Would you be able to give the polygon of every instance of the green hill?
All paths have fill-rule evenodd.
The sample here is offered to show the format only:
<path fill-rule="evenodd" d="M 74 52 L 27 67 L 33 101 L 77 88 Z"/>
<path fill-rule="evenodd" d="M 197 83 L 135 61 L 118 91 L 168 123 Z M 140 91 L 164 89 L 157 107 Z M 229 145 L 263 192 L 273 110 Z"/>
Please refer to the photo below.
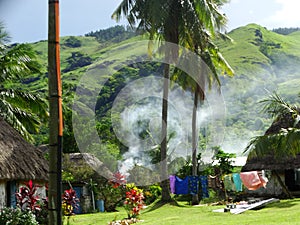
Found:
<path fill-rule="evenodd" d="M 227 34 L 232 38 L 232 42 L 217 40 L 216 42 L 224 56 L 235 71 L 235 76 L 231 78 L 225 77 L 221 77 L 222 85 L 222 92 L 226 107 L 226 118 L 225 125 L 224 140 L 219 143 L 225 151 L 241 153 L 251 137 L 261 134 L 270 126 L 272 120 L 265 113 L 261 112 L 262 106 L 259 101 L 266 98 L 270 93 L 275 90 L 291 103 L 295 103 L 299 92 L 300 78 L 300 68 L 298 65 L 300 61 L 300 30 L 286 35 L 279 34 L 255 24 L 250 24 L 233 30 Z M 70 93 L 74 91 L 77 83 L 86 70 L 91 67 L 99 66 L 99 62 L 113 63 L 115 62 L 109 62 L 113 49 L 125 42 L 130 43 L 136 43 L 144 37 L 129 35 L 126 33 L 126 38 L 122 42 L 110 41 L 108 37 L 104 42 L 98 42 L 96 38 L 91 36 L 61 37 L 61 66 L 64 91 L 64 95 L 71 97 Z M 98 105 L 99 109 L 107 108 L 103 116 L 112 105 L 113 98 L 112 97 L 114 90 L 120 90 L 129 82 L 142 76 L 143 72 L 148 71 L 146 74 L 152 74 L 154 69 L 156 73 L 160 73 L 160 65 L 150 65 L 152 66 L 140 65 L 131 65 L 131 69 L 125 70 L 124 75 L 120 75 L 110 81 L 109 88 L 102 90 L 102 99 L 105 105 Z M 44 74 L 26 78 L 21 84 L 30 90 L 39 90 L 46 93 L 47 87 L 47 41 L 41 41 L 36 43 L 32 43 L 33 48 L 37 51 L 39 59 L 43 67 Z M 137 51 L 138 48 L 133 47 L 130 51 Z"/>

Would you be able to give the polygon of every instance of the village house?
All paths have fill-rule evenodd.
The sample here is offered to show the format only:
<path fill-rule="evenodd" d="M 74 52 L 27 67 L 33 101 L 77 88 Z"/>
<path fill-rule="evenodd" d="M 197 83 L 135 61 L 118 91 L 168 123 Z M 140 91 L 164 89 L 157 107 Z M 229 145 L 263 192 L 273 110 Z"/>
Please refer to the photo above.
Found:
<path fill-rule="evenodd" d="M 41 150 L 24 140 L 22 136 L 6 122 L 0 116 L 0 209 L 4 207 L 16 207 L 16 198 L 15 194 L 19 187 L 31 179 L 34 183 L 43 186 L 37 191 L 41 198 L 46 196 L 45 184 L 48 182 L 48 161 L 44 157 Z"/>
<path fill-rule="evenodd" d="M 270 154 L 260 157 L 248 157 L 246 164 L 242 168 L 242 172 L 251 171 L 256 171 L 263 170 L 267 171 L 268 176 L 269 180 L 267 185 L 265 189 L 261 188 L 255 191 L 249 191 L 253 194 L 256 194 L 266 196 L 274 196 L 291 197 L 300 196 L 300 154 L 292 155 L 287 155 L 279 157 L 274 154 Z M 300 128 L 300 121 L 295 126 L 295 121 L 292 114 L 288 113 L 281 117 L 274 120 L 272 124 L 267 130 L 264 135 L 278 134 L 281 129 L 287 129 L 294 126 L 297 128 Z"/>

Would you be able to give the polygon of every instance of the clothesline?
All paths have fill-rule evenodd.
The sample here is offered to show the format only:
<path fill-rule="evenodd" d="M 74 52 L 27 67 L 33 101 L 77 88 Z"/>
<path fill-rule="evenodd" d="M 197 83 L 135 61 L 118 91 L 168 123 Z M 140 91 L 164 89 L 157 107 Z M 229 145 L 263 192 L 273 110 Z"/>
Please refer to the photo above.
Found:
<path fill-rule="evenodd" d="M 208 198 L 209 196 L 208 188 L 219 189 L 217 188 L 222 188 L 221 180 L 223 181 L 224 187 L 227 191 L 234 191 L 239 192 L 243 190 L 245 186 L 248 190 L 256 190 L 262 187 L 265 188 L 268 181 L 263 170 L 261 171 L 253 171 L 247 172 L 235 173 L 224 175 L 221 179 L 217 176 L 213 176 L 209 175 L 207 176 L 203 175 L 199 176 L 188 176 L 182 179 L 174 175 L 169 176 L 170 182 L 170 187 L 171 193 L 178 194 L 197 194 L 199 189 L 199 181 L 201 185 L 202 198 Z"/>

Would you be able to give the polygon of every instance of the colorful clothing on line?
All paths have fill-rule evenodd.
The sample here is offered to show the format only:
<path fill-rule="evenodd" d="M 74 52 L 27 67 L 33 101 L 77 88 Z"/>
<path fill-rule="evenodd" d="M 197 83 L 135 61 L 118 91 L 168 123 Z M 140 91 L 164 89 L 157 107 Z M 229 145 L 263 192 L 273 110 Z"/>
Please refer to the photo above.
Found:
<path fill-rule="evenodd" d="M 175 179 L 176 181 L 175 175 L 170 175 L 172 176 L 169 176 L 170 190 L 170 191 L 173 195 L 175 192 Z"/>
<path fill-rule="evenodd" d="M 189 178 L 189 193 L 193 195 L 194 195 L 198 194 L 199 186 L 199 182 L 200 178 L 197 176 L 188 176 Z"/>
<path fill-rule="evenodd" d="M 188 188 L 189 178 L 188 176 L 183 179 L 179 178 L 180 177 L 175 176 L 175 194 L 187 194 L 189 193 Z"/>
<path fill-rule="evenodd" d="M 252 171 L 248 172 L 244 172 L 240 173 L 240 177 L 244 185 L 245 186 L 250 190 L 256 190 L 260 188 L 261 187 L 266 187 L 266 185 L 268 181 L 269 180 L 265 177 L 263 172 L 258 173 L 257 171 Z"/>
<path fill-rule="evenodd" d="M 207 176 L 201 175 L 200 177 L 202 192 L 202 198 L 207 198 L 209 197 L 208 186 L 208 180 Z"/>
<path fill-rule="evenodd" d="M 227 191 L 233 191 L 237 190 L 235 188 L 235 186 L 232 179 L 232 174 L 227 174 L 229 175 L 225 175 L 224 178 L 224 186 Z"/>
<path fill-rule="evenodd" d="M 235 190 L 238 191 L 243 191 L 242 185 L 242 181 L 240 177 L 240 174 L 236 173 L 233 173 L 232 175 L 234 186 L 235 184 Z"/>

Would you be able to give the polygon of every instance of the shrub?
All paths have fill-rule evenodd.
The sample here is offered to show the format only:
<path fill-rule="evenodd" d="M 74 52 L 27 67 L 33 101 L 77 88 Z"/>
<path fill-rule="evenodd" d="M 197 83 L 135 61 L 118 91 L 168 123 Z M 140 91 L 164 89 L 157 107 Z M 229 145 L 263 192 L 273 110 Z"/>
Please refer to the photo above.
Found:
<path fill-rule="evenodd" d="M 78 207 L 78 205 L 79 199 L 77 198 L 75 190 L 71 189 L 67 190 L 64 191 L 64 193 L 62 197 L 62 201 L 63 211 L 65 216 L 69 216 L 74 215 L 73 210 Z"/>
<path fill-rule="evenodd" d="M 32 180 L 28 181 L 30 182 L 25 183 L 25 186 L 21 186 L 19 190 L 20 191 L 16 193 L 17 203 L 18 207 L 19 207 L 23 210 L 29 210 L 33 212 L 37 211 L 41 209 L 39 204 L 39 197 L 36 193 L 37 189 L 39 186 L 33 184 Z"/>
<path fill-rule="evenodd" d="M 105 204 L 105 210 L 109 212 L 116 211 L 116 207 L 124 200 L 125 192 L 126 192 L 125 185 L 126 181 L 124 176 L 121 173 L 117 172 L 113 175 L 113 178 L 107 182 L 103 183 L 102 184 L 99 188 L 99 198 L 104 200 Z"/>
<path fill-rule="evenodd" d="M 22 211 L 20 208 L 12 209 L 14 208 L 3 208 L 0 212 L 0 224 L 3 225 L 38 225 L 38 223 L 35 216 L 31 211 L 27 210 Z"/>
<path fill-rule="evenodd" d="M 126 198 L 124 202 L 124 206 L 128 216 L 128 218 L 137 218 L 141 210 L 143 209 L 144 205 L 144 199 L 143 190 L 142 190 L 138 188 L 133 184 L 130 184 L 126 185 L 127 192 L 126 193 Z"/>
<path fill-rule="evenodd" d="M 65 42 L 64 45 L 71 48 L 81 47 L 81 41 L 75 37 L 73 36 L 69 37 Z"/>
<path fill-rule="evenodd" d="M 144 198 L 145 196 L 144 202 L 145 200 L 146 205 L 148 205 L 152 203 L 161 196 L 161 194 L 162 190 L 160 186 L 156 184 L 151 185 L 146 187 L 143 187 L 144 193 Z"/>
<path fill-rule="evenodd" d="M 40 187 L 39 185 L 33 184 L 32 180 L 28 181 L 30 182 L 25 183 L 25 186 L 21 186 L 16 194 L 17 202 L 17 206 L 23 211 L 30 211 L 34 214 L 36 219 L 39 224 L 47 225 L 48 223 L 48 200 L 47 198 L 43 199 L 40 199 L 40 198 L 36 193 L 38 187 Z"/>

